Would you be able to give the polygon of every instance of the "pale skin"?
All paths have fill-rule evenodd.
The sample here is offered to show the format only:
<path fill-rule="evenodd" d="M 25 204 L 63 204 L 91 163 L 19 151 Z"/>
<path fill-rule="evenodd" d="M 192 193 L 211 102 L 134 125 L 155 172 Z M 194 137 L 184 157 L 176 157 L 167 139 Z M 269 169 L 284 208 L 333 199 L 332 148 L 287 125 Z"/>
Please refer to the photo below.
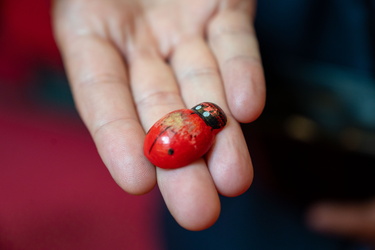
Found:
<path fill-rule="evenodd" d="M 64 61 L 77 107 L 95 142 L 102 159 L 116 182 L 126 191 L 132 194 L 145 194 L 157 183 L 167 206 L 178 223 L 189 230 L 200 230 L 211 226 L 218 218 L 220 211 L 219 193 L 228 196 L 236 196 L 246 191 L 252 182 L 253 172 L 250 157 L 238 122 L 249 122 L 257 118 L 264 106 L 265 90 L 263 75 L 255 34 L 251 25 L 255 6 L 253 1 L 189 0 L 105 0 L 63 0 L 54 2 L 54 24 L 56 36 Z M 225 110 L 229 118 L 228 125 L 216 138 L 216 143 L 206 159 L 197 161 L 186 167 L 174 170 L 165 170 L 152 166 L 143 155 L 143 144 L 145 133 L 156 120 L 173 110 L 194 106 L 203 101 L 215 102 Z"/>
<path fill-rule="evenodd" d="M 188 230 L 200 230 L 210 227 L 218 218 L 220 211 L 219 194 L 232 197 L 242 194 L 250 187 L 253 177 L 253 170 L 250 156 L 239 123 L 254 121 L 263 110 L 266 92 L 261 61 L 254 29 L 252 25 L 255 13 L 255 0 L 65 0 L 54 0 L 53 12 L 55 36 L 61 52 L 77 108 L 93 138 L 102 159 L 114 179 L 126 192 L 138 195 L 147 193 L 157 184 L 169 210 L 179 224 Z M 216 142 L 206 157 L 180 169 L 165 170 L 152 166 L 143 155 L 143 142 L 146 132 L 156 120 L 173 110 L 192 107 L 203 101 L 214 102 L 223 108 L 229 118 L 226 128 L 217 135 Z M 344 227 L 350 228 L 355 224 L 339 225 L 339 230 L 333 222 L 330 232 L 342 232 Z M 367 226 L 366 234 L 375 236 L 375 227 Z M 314 213 L 315 218 L 325 215 L 320 209 L 320 214 Z M 375 214 L 375 207 L 371 208 L 373 219 Z"/>

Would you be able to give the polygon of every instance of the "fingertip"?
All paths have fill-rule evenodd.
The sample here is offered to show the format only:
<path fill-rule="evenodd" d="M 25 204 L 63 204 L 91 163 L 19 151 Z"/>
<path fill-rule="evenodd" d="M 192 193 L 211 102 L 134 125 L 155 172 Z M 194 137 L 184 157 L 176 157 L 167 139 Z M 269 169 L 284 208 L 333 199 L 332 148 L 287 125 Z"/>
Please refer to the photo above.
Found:
<path fill-rule="evenodd" d="M 217 136 L 216 141 L 214 146 L 207 156 L 209 169 L 216 186 L 218 192 L 222 195 L 229 197 L 234 197 L 240 195 L 248 190 L 252 183 L 254 174 L 251 158 L 244 138 L 238 123 L 232 118 L 229 119 L 228 127 L 222 131 Z"/>
<path fill-rule="evenodd" d="M 221 210 L 220 201 L 217 195 L 217 199 L 208 201 L 204 203 L 200 203 L 204 206 L 194 208 L 196 211 L 192 210 L 187 213 L 182 215 L 182 214 L 178 215 L 174 214 L 173 215 L 180 226 L 190 231 L 201 231 L 209 228 L 215 224 L 218 219 L 220 215 Z"/>
<path fill-rule="evenodd" d="M 93 137 L 97 146 L 98 151 L 103 161 L 116 183 L 125 191 L 131 194 L 138 195 L 144 194 L 152 190 L 156 183 L 156 173 L 155 168 L 146 158 L 143 154 L 143 146 L 144 134 L 143 130 L 136 121 L 132 122 L 129 120 L 125 121 L 121 120 L 117 120 L 104 126 L 97 130 Z"/>
<path fill-rule="evenodd" d="M 264 98 L 259 96 L 255 96 L 250 94 L 251 95 L 244 96 L 236 95 L 239 97 L 235 98 L 231 98 L 228 102 L 229 103 L 231 112 L 233 116 L 238 122 L 243 123 L 248 123 L 252 122 L 258 118 L 262 113 L 265 105 L 265 100 Z"/>
<path fill-rule="evenodd" d="M 232 114 L 236 120 L 242 123 L 247 123 L 255 120 L 259 117 L 263 110 L 265 105 L 266 94 L 265 81 L 262 67 L 260 62 L 257 60 L 245 57 L 239 57 L 241 58 L 236 58 L 227 63 L 227 67 L 223 73 L 228 102 Z"/>
<path fill-rule="evenodd" d="M 191 231 L 198 231 L 206 229 L 212 226 L 217 220 L 220 214 L 220 200 L 214 184 L 207 168 L 201 158 L 196 162 L 183 168 L 166 170 L 158 168 L 157 172 L 159 189 L 171 214 L 179 225 L 184 228 Z"/>
<path fill-rule="evenodd" d="M 108 168 L 112 177 L 119 186 L 125 191 L 130 194 L 135 195 L 142 195 L 147 193 L 151 191 L 155 187 L 156 183 L 155 167 L 149 163 L 145 162 L 144 163 L 140 162 L 136 163 L 137 162 L 132 162 L 129 164 L 133 164 L 140 169 L 136 171 L 134 167 L 127 166 L 127 164 L 121 163 L 116 166 L 109 166 Z"/>
<path fill-rule="evenodd" d="M 246 192 L 250 187 L 253 181 L 253 173 L 252 168 L 249 168 L 250 171 L 247 171 L 250 173 L 244 173 L 244 177 L 237 179 L 232 179 L 232 182 L 227 183 L 225 188 L 218 188 L 218 192 L 222 195 L 228 197 L 236 197 Z M 224 186 L 222 185 L 218 184 L 220 185 L 218 186 Z"/>
<path fill-rule="evenodd" d="M 235 159 L 237 160 L 230 162 L 232 163 L 223 162 L 223 164 L 218 163 L 213 167 L 220 170 L 211 171 L 216 184 L 217 190 L 221 195 L 228 197 L 235 197 L 240 195 L 246 192 L 250 187 L 253 181 L 254 174 L 253 173 L 253 168 L 250 162 L 246 159 Z M 235 170 L 238 173 L 234 173 Z"/>

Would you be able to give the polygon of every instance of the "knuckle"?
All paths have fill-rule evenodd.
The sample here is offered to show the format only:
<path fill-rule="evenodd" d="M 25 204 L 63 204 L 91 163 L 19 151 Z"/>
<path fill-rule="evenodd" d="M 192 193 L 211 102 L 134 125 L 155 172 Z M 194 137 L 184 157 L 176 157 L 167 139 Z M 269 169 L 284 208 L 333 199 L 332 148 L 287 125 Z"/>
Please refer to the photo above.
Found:
<path fill-rule="evenodd" d="M 83 77 L 80 79 L 78 79 L 75 85 L 77 86 L 84 87 L 90 87 L 98 85 L 117 84 L 121 85 L 126 83 L 126 79 L 114 74 L 106 73 L 102 73 L 104 74 L 95 74 L 87 75 Z"/>
<path fill-rule="evenodd" d="M 138 110 L 148 109 L 149 107 L 162 106 L 175 105 L 179 103 L 179 94 L 173 91 L 157 91 L 155 92 L 149 93 L 145 95 L 141 98 L 137 100 L 135 100 Z"/>
<path fill-rule="evenodd" d="M 197 79 L 198 78 L 207 78 L 218 77 L 219 73 L 219 71 L 217 67 L 212 67 L 208 66 L 206 67 L 197 67 L 191 68 L 179 74 L 179 79 L 181 83 L 189 82 Z"/>

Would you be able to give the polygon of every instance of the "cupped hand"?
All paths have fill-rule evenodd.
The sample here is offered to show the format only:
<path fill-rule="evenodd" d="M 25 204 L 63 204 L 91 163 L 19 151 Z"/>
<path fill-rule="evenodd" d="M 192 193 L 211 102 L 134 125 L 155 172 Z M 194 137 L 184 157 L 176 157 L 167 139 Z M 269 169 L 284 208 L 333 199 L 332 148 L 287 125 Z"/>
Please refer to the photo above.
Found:
<path fill-rule="evenodd" d="M 358 203 L 347 203 L 329 202 L 316 204 L 308 211 L 308 222 L 313 229 L 326 233 L 342 236 L 361 241 L 375 246 L 375 199 Z"/>
<path fill-rule="evenodd" d="M 265 87 L 257 42 L 252 24 L 255 8 L 255 1 L 251 0 L 55 0 L 53 10 L 55 36 L 62 55 L 78 111 L 92 136 L 102 159 L 117 183 L 126 191 L 133 194 L 142 194 L 151 190 L 157 182 L 169 210 L 180 225 L 190 230 L 200 230 L 211 226 L 219 216 L 220 210 L 219 193 L 226 196 L 236 196 L 247 190 L 253 179 L 252 163 L 238 122 L 249 122 L 257 118 L 263 109 L 265 98 Z M 153 167 L 143 155 L 143 144 L 145 133 L 155 121 L 172 110 L 193 106 L 202 101 L 214 102 L 223 108 L 228 116 L 228 126 L 218 134 L 215 144 L 206 157 L 180 169 L 166 170 Z"/>

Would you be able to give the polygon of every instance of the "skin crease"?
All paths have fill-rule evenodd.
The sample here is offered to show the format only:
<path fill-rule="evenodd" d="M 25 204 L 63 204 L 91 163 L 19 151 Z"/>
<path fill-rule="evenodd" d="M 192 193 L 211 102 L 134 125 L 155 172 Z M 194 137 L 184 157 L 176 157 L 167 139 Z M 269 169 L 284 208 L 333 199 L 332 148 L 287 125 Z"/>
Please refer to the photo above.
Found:
<path fill-rule="evenodd" d="M 240 73 L 248 75 L 262 75 L 258 49 L 254 44 L 255 37 L 251 24 L 255 5 L 253 1 L 191 0 L 136 1 L 130 0 L 65 0 L 54 2 L 54 27 L 56 40 L 61 51 L 78 111 L 93 137 L 103 161 L 116 181 L 125 191 L 135 194 L 142 194 L 150 191 L 157 182 L 165 202 L 171 213 L 180 225 L 190 230 L 202 230 L 212 225 L 217 219 L 220 212 L 218 189 L 225 195 L 234 196 L 246 191 L 252 180 L 252 166 L 248 152 L 243 150 L 246 146 L 238 121 L 252 121 L 261 113 L 265 99 L 265 88 L 263 78 L 243 80 L 239 78 L 240 72 L 226 72 L 226 68 L 230 69 L 232 64 L 249 65 Z M 231 156 L 231 170 L 229 174 L 222 170 L 222 158 L 208 159 L 209 166 L 201 159 L 184 168 L 173 170 L 155 169 L 143 155 L 143 144 L 145 133 L 153 123 L 170 111 L 193 106 L 203 101 L 208 101 L 216 103 L 223 108 L 229 119 L 225 134 L 233 137 L 217 139 L 211 151 Z M 249 93 L 256 98 L 236 97 L 246 101 L 238 105 L 227 97 L 233 96 L 232 89 L 242 88 L 245 93 Z M 228 149 L 221 141 L 238 142 Z M 226 189 L 226 183 L 237 183 Z M 244 48 L 244 50 L 229 49 L 233 47 Z M 220 75 L 226 75 L 225 82 Z M 228 103 L 235 105 L 228 107 Z"/>
<path fill-rule="evenodd" d="M 220 211 L 218 192 L 227 196 L 236 196 L 246 191 L 252 182 L 253 172 L 251 161 L 239 123 L 253 121 L 261 114 L 265 101 L 265 86 L 261 62 L 256 38 L 252 23 L 255 12 L 255 0 L 65 0 L 55 0 L 53 8 L 54 29 L 56 40 L 61 52 L 77 108 L 92 136 L 102 159 L 116 182 L 126 191 L 133 194 L 143 194 L 149 192 L 157 183 L 167 206 L 178 223 L 189 230 L 200 230 L 210 227 L 218 218 Z M 143 143 L 146 131 L 161 117 L 170 111 L 192 106 L 203 101 L 215 102 L 223 109 L 229 118 L 226 128 L 217 135 L 215 144 L 206 157 L 206 162 L 201 159 L 187 167 L 173 170 L 155 169 L 143 155 Z M 370 220 L 362 220 L 341 225 L 323 218 L 335 218 L 339 220 L 362 211 L 362 207 L 351 206 L 347 211 L 345 205 L 335 206 L 336 209 L 344 209 L 345 213 L 336 213 L 335 209 L 327 210 L 321 209 L 317 212 L 319 204 L 310 212 L 315 221 L 325 221 L 325 227 L 315 225 L 316 229 L 360 238 L 362 234 L 375 236 L 375 228 L 367 225 Z M 367 214 L 374 219 L 375 207 L 372 202 Z"/>

